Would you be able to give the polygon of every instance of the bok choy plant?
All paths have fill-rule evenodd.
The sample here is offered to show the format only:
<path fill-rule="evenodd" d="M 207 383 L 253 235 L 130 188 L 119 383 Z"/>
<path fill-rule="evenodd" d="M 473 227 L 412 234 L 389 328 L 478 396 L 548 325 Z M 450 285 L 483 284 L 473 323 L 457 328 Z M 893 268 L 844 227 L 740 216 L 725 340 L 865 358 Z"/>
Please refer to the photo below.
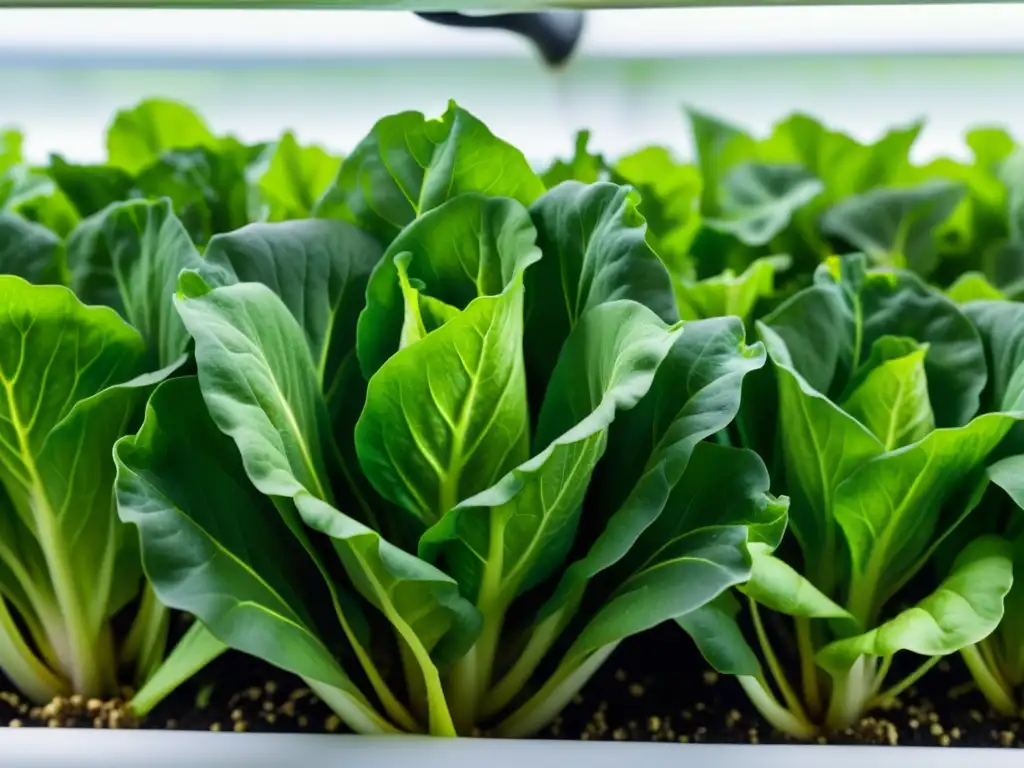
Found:
<path fill-rule="evenodd" d="M 1021 426 L 1017 425 L 1010 432 L 999 449 L 1004 458 L 991 464 L 977 489 L 978 509 L 971 517 L 971 528 L 979 533 L 997 533 L 1012 543 L 1014 558 L 1014 582 L 1006 599 L 1003 619 L 996 631 L 987 637 L 962 649 L 961 654 L 978 687 L 995 711 L 1006 716 L 1019 716 L 1023 710 L 1018 690 L 1024 683 L 1024 634 L 1021 623 L 1024 607 L 1024 582 L 1020 570 L 1024 560 L 1024 477 L 1024 443 Z M 1024 347 L 1021 343 L 1024 326 L 1024 305 L 1002 300 L 982 300 L 966 303 L 964 310 L 976 325 L 984 343 L 989 369 L 989 380 L 983 395 L 983 403 L 992 409 L 1019 410 L 1024 404 Z"/>
<path fill-rule="evenodd" d="M 634 190 L 612 184 L 565 183 L 546 193 L 521 156 L 455 106 L 438 122 L 410 113 L 383 119 L 345 161 L 318 208 L 322 219 L 253 225 L 212 239 L 199 266 L 180 276 L 175 305 L 194 344 L 197 376 L 172 379 L 155 390 L 138 434 L 122 439 L 115 448 L 119 515 L 139 528 L 144 566 L 162 602 L 194 614 L 218 640 L 302 676 L 355 732 L 524 735 L 538 730 L 554 717 L 625 637 L 699 608 L 750 576 L 752 546 L 776 547 L 785 527 L 787 502 L 769 494 L 766 468 L 756 453 L 701 441 L 729 425 L 738 410 L 743 379 L 766 361 L 762 344 L 746 345 L 743 325 L 733 317 L 679 324 L 669 275 L 647 244 Z"/>
<path fill-rule="evenodd" d="M 38 703 L 60 695 L 113 696 L 118 690 L 118 671 L 125 667 L 136 669 L 136 679 L 145 679 L 162 660 L 167 631 L 166 612 L 146 591 L 125 641 L 118 645 L 110 620 L 138 595 L 142 578 L 135 532 L 116 517 L 113 494 L 115 469 L 110 457 L 114 442 L 132 428 L 150 390 L 180 364 L 180 360 L 152 373 L 144 337 L 109 308 L 84 306 L 67 287 L 31 285 L 18 276 L 0 275 L 0 304 L 3 308 L 0 354 L 0 667 L 21 692 Z"/>
<path fill-rule="evenodd" d="M 861 256 L 827 262 L 816 273 L 814 284 L 793 296 L 757 326 L 775 372 L 743 406 L 761 419 L 777 420 L 777 435 L 762 450 L 773 454 L 792 502 L 790 520 L 797 551 L 784 559 L 755 547 L 752 579 L 740 588 L 742 602 L 727 594 L 679 620 L 718 670 L 736 675 L 752 702 L 773 726 L 800 739 L 855 724 L 870 707 L 889 702 L 943 657 L 983 640 L 998 626 L 1012 581 L 1011 543 L 996 535 L 949 538 L 977 504 L 989 458 L 1020 416 L 1015 401 L 1004 411 L 978 412 L 988 373 L 980 332 L 958 306 L 905 270 L 867 269 Z M 915 600 L 913 581 L 944 543 L 957 551 L 937 590 Z M 924 657 L 905 675 L 891 675 L 894 659 L 900 652 Z M 757 646 L 746 643 L 739 617 L 744 604 Z M 789 659 L 780 652 L 784 643 L 797 651 Z M 792 617 L 789 635 L 782 617 Z"/>
<path fill-rule="evenodd" d="M 2 264 L 19 274 L 1 278 L 6 343 L 0 365 L 3 394 L 0 514 L 4 531 L 0 545 L 0 667 L 23 694 L 40 703 L 72 692 L 93 697 L 113 696 L 122 690 L 117 683 L 157 680 L 165 687 L 183 679 L 225 649 L 199 624 L 194 624 L 164 666 L 170 614 L 143 579 L 136 532 L 116 517 L 113 493 L 113 441 L 138 427 L 146 398 L 156 384 L 183 366 L 189 338 L 172 302 L 178 273 L 200 258 L 168 201 L 133 201 L 111 205 L 83 221 L 65 242 L 41 236 L 42 227 L 27 223 L 9 230 L 8 252 L 21 255 Z M 133 616 L 124 635 L 111 624 L 116 614 Z M 67 282 L 72 287 L 30 285 L 20 278 L 41 282 Z M 139 699 L 135 711 L 144 715 L 149 705 Z"/>

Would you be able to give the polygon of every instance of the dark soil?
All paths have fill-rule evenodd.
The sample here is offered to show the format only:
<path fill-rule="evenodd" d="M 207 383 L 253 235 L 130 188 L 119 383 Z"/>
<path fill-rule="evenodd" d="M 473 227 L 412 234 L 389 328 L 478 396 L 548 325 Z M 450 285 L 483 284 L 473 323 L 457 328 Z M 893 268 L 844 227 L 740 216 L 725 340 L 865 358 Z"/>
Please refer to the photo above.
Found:
<path fill-rule="evenodd" d="M 787 741 L 755 714 L 735 680 L 710 672 L 687 638 L 677 628 L 666 626 L 623 644 L 579 696 L 541 737 L 561 739 L 694 742 L 717 743 L 781 743 Z M 15 694 L 0 693 L 0 725 L 25 726 L 131 727 L 222 731 L 343 732 L 341 721 L 298 680 L 242 654 L 227 654 L 166 700 L 141 724 L 124 714 L 122 701 L 104 702 L 73 697 L 36 709 L 21 702 Z M 819 740 L 826 743 L 938 746 L 1020 746 L 1024 737 L 1020 722 L 992 715 L 956 656 L 949 658 L 923 679 L 921 688 L 909 691 L 894 708 L 865 718 L 856 729 Z"/>

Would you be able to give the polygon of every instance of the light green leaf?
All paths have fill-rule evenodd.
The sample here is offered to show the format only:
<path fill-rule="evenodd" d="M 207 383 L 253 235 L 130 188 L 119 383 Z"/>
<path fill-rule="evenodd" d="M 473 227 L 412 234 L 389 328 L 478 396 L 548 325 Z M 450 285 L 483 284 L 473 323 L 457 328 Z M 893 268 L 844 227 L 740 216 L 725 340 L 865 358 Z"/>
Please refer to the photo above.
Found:
<path fill-rule="evenodd" d="M 773 165 L 753 163 L 743 163 L 730 171 L 722 181 L 720 206 L 721 212 L 717 217 L 705 219 L 705 224 L 712 228 L 732 235 L 747 246 L 756 247 L 764 246 L 788 227 L 795 213 L 816 198 L 824 189 L 823 183 L 800 165 Z"/>
<path fill-rule="evenodd" d="M 640 193 L 639 211 L 647 223 L 647 241 L 668 267 L 673 276 L 681 279 L 691 277 L 690 247 L 700 227 L 699 205 L 702 186 L 702 180 L 698 169 L 692 165 L 679 162 L 667 147 L 651 146 L 620 158 L 612 168 L 611 179 L 617 183 L 630 185 Z"/>
<path fill-rule="evenodd" d="M 920 559 L 934 537 L 943 503 L 985 460 L 1016 420 L 1013 414 L 992 413 L 980 416 L 964 427 L 934 430 L 919 442 L 865 462 L 843 480 L 834 491 L 834 515 L 845 536 L 851 557 L 850 610 L 866 626 L 870 626 L 884 603 L 922 565 Z"/>
<path fill-rule="evenodd" d="M 6 171 L 11 167 L 17 165 L 23 162 L 22 148 L 23 142 L 23 136 L 19 131 L 8 128 L 0 130 L 0 174 Z"/>
<path fill-rule="evenodd" d="M 474 116 L 451 102 L 442 118 L 429 120 L 417 112 L 404 112 L 381 119 L 343 162 L 337 178 L 318 202 L 315 212 L 316 217 L 340 219 L 351 222 L 387 245 L 395 238 L 400 230 L 420 215 L 459 195 L 470 192 L 509 197 L 528 206 L 544 192 L 544 185 L 518 150 L 496 137 Z"/>
<path fill-rule="evenodd" d="M 535 244 L 536 231 L 525 208 L 513 200 L 468 194 L 453 199 L 420 217 L 394 240 L 372 273 L 367 290 L 366 307 L 358 320 L 358 356 L 364 375 L 368 378 L 399 350 L 406 316 L 406 295 L 402 289 L 395 258 L 404 253 L 406 278 L 420 286 L 415 290 L 423 296 L 437 300 L 463 311 L 477 297 L 498 295 L 507 289 L 515 276 L 542 257 Z"/>
<path fill-rule="evenodd" d="M 398 504 L 430 526 L 460 502 L 489 487 L 528 456 L 529 434 L 525 376 L 522 353 L 523 305 L 522 271 L 517 271 L 502 293 L 474 298 L 462 312 L 429 335 L 391 356 L 369 381 L 365 408 L 355 428 L 356 449 L 363 471 L 380 494 Z"/>
<path fill-rule="evenodd" d="M 641 197 L 631 188 L 603 182 L 588 185 L 567 181 L 545 194 L 531 206 L 530 213 L 537 230 L 537 243 L 545 256 L 526 276 L 527 312 L 525 345 L 531 385 L 541 394 L 554 367 L 565 339 L 587 310 L 607 301 L 630 299 L 646 306 L 668 324 L 678 319 L 669 273 L 645 240 L 646 224 L 637 209 Z"/>
<path fill-rule="evenodd" d="M 755 543 L 750 546 L 752 569 L 750 579 L 739 588 L 745 595 L 772 610 L 786 615 L 813 618 L 832 618 L 852 620 L 852 616 L 843 608 L 833 601 L 790 565 L 773 554 L 773 548 L 763 543 Z"/>
<path fill-rule="evenodd" d="M 152 99 L 142 101 L 132 109 L 119 111 L 108 130 L 106 142 L 109 164 L 135 175 L 160 157 L 166 150 L 199 147 L 216 148 L 217 140 L 199 116 L 181 103 Z"/>
<path fill-rule="evenodd" d="M 311 216 L 318 200 L 337 175 L 341 164 L 341 158 L 333 156 L 317 145 L 302 146 L 298 143 L 294 134 L 288 130 L 274 147 L 265 171 L 259 177 L 256 183 L 262 204 L 266 206 L 266 219 L 270 221 L 281 221 L 307 218 Z"/>
<path fill-rule="evenodd" d="M 727 270 L 720 275 L 692 283 L 676 281 L 675 292 L 682 319 L 689 320 L 728 316 L 735 316 L 748 323 L 759 300 L 772 296 L 774 292 L 776 273 L 787 267 L 786 260 L 778 257 L 766 257 L 755 260 L 743 273 L 737 275 L 731 270 Z"/>
<path fill-rule="evenodd" d="M 1024 456 L 1018 455 L 1005 458 L 992 464 L 987 470 L 987 476 L 992 482 L 1006 492 L 1018 507 L 1024 510 Z"/>
<path fill-rule="evenodd" d="M 117 590 L 131 592 L 138 587 L 138 564 L 117 557 L 126 541 L 113 513 L 111 493 L 114 472 L 107 457 L 145 391 L 169 371 L 133 378 L 143 367 L 145 348 L 138 333 L 107 308 L 84 306 L 64 287 L 33 286 L 14 276 L 1 276 L 0 301 L 5 308 L 0 347 L 0 481 L 18 519 L 4 522 L 6 548 L 45 555 L 46 577 L 21 584 L 39 615 L 29 614 L 29 628 L 41 626 L 50 648 L 59 649 L 57 663 L 76 691 L 102 696 L 108 685 L 109 671 L 105 670 L 99 636 Z M 52 585 L 55 606 L 47 605 L 49 587 L 36 594 L 39 583 Z M 22 562 L 22 574 L 38 565 L 34 558 Z"/>
<path fill-rule="evenodd" d="M 833 673 L 842 674 L 852 666 L 860 655 L 888 657 L 902 650 L 926 656 L 948 655 L 985 638 L 997 627 L 1003 615 L 1003 601 L 1012 584 L 1012 555 L 1010 543 L 996 536 L 985 536 L 970 542 L 957 558 L 950 573 L 935 592 L 878 627 L 862 635 L 836 641 L 823 648 L 817 658 L 822 667 Z"/>
<path fill-rule="evenodd" d="M 982 272 L 969 271 L 960 275 L 946 291 L 946 295 L 953 301 L 962 305 L 979 300 L 1004 300 L 1008 298 L 1002 291 L 991 284 Z"/>
<path fill-rule="evenodd" d="M 541 178 L 548 189 L 553 188 L 563 182 L 572 180 L 589 184 L 602 180 L 606 174 L 604 160 L 602 156 L 589 152 L 588 147 L 591 134 L 586 130 L 582 130 L 576 133 L 573 156 L 567 161 L 558 159 L 545 171 L 541 174 Z"/>
<path fill-rule="evenodd" d="M 870 369 L 842 405 L 843 410 L 866 426 L 882 444 L 885 451 L 891 451 L 921 440 L 936 427 L 929 399 L 924 362 L 928 348 L 898 337 L 880 337 L 872 347 L 872 357 L 881 356 L 881 360 L 873 366 L 869 360 Z M 906 340 L 910 342 L 911 352 L 907 353 Z"/>
<path fill-rule="evenodd" d="M 0 274 L 15 275 L 35 284 L 64 283 L 65 253 L 61 238 L 45 227 L 27 220 L 17 214 L 0 210 Z"/>
<path fill-rule="evenodd" d="M 902 176 L 910 165 L 910 151 L 923 126 L 920 121 L 889 130 L 875 143 L 864 144 L 841 132 L 830 129 L 806 114 L 794 113 L 775 125 L 771 136 L 759 146 L 759 155 L 763 161 L 799 163 L 824 182 L 826 189 L 819 202 L 838 202 L 881 186 L 891 185 Z"/>
<path fill-rule="evenodd" d="M 199 255 L 184 228 L 173 212 L 169 201 L 138 201 L 115 204 L 82 223 L 68 239 L 68 258 L 72 288 L 83 301 L 112 307 L 141 332 L 155 360 L 161 366 L 170 364 L 184 352 L 188 343 L 188 336 L 173 305 L 173 297 L 179 272 L 199 264 Z"/>
<path fill-rule="evenodd" d="M 820 224 L 826 233 L 840 238 L 857 250 L 863 251 L 873 263 L 910 268 L 924 276 L 930 275 L 939 262 L 935 231 L 953 212 L 963 197 L 964 189 L 960 185 L 935 180 L 910 189 L 875 189 L 841 201 L 826 213 Z"/>
<path fill-rule="evenodd" d="M 196 273 L 182 273 L 175 305 L 194 342 L 201 388 L 216 425 L 237 443 L 248 473 L 261 479 L 253 482 L 265 494 L 291 498 L 305 491 L 331 502 L 333 497 L 328 480 L 326 454 L 331 432 L 313 361 L 301 328 L 280 299 L 262 283 L 239 283 L 212 289 Z"/>

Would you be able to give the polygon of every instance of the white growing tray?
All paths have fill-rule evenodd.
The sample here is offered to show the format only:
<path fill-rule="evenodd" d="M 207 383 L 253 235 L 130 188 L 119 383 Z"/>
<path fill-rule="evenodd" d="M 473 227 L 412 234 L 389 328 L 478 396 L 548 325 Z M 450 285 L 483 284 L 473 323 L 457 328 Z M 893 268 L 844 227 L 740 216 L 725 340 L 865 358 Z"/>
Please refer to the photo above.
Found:
<path fill-rule="evenodd" d="M 9 768 L 326 768 L 607 768 L 859 768 L 870 765 L 874 768 L 1021 768 L 1024 757 L 1018 750 L 958 748 L 731 745 L 636 744 L 613 742 L 458 740 L 436 739 L 410 736 L 384 737 L 284 734 L 243 734 L 173 731 L 114 731 L 36 728 L 32 729 L 0 729 L 0 767 Z"/>

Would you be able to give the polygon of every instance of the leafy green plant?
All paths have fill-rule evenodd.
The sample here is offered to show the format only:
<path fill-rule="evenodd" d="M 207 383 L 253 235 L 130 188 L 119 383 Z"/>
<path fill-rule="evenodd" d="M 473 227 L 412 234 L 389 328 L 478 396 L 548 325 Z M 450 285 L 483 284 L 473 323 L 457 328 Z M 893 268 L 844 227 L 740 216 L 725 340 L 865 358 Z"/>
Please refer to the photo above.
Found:
<path fill-rule="evenodd" d="M 976 506 L 988 458 L 1022 415 L 1015 409 L 978 413 L 987 373 L 983 343 L 972 321 L 952 302 L 904 270 L 865 269 L 863 257 L 847 257 L 820 268 L 813 286 L 801 291 L 757 325 L 773 364 L 777 409 L 764 397 L 744 400 L 762 418 L 777 418 L 776 464 L 782 486 L 792 498 L 790 521 L 798 551 L 788 558 L 756 552 L 752 579 L 741 588 L 760 652 L 760 659 L 737 625 L 738 603 L 727 597 L 680 621 L 718 670 L 736 675 L 753 703 L 775 727 L 803 739 L 821 730 L 850 728 L 868 708 L 891 701 L 943 657 L 984 640 L 999 624 L 1012 580 L 1012 544 L 996 535 L 980 535 L 965 543 L 949 538 Z M 937 590 L 913 600 L 914 583 L 944 542 L 955 547 L 955 555 Z M 796 654 L 781 658 L 765 610 L 793 618 Z M 889 681 L 894 659 L 901 651 L 925 657 L 909 674 Z M 797 683 L 785 664 L 791 660 L 798 671 Z"/>
<path fill-rule="evenodd" d="M 145 680 L 162 661 L 167 632 L 167 613 L 148 591 L 138 605 L 130 631 L 119 643 L 110 621 L 140 594 L 142 578 L 136 537 L 116 516 L 113 497 L 114 465 L 109 458 L 115 441 L 131 428 L 150 390 L 182 361 L 152 373 L 143 337 L 108 308 L 85 306 L 64 286 L 33 286 L 16 276 L 0 276 L 0 303 L 4 307 L 0 351 L 0 605 L 0 668 L 26 696 L 41 703 L 58 694 L 115 695 L 119 669 L 135 669 L 135 680 Z"/>
<path fill-rule="evenodd" d="M 181 273 L 174 304 L 194 344 L 197 376 L 171 379 L 154 392 L 139 433 L 115 446 L 119 515 L 139 528 L 144 566 L 162 602 L 193 613 L 218 640 L 300 675 L 355 731 L 527 735 L 553 718 L 624 638 L 699 607 L 749 577 L 753 542 L 774 549 L 785 527 L 786 501 L 769 495 L 767 471 L 755 453 L 700 441 L 728 426 L 738 410 L 742 379 L 765 363 L 763 346 L 745 344 L 743 325 L 733 317 L 679 324 L 669 274 L 648 245 L 635 191 L 609 183 L 565 183 L 547 192 L 519 154 L 454 104 L 440 121 L 406 113 L 383 119 L 347 159 L 315 210 L 321 219 L 254 225 L 212 239 L 198 265 Z"/>
<path fill-rule="evenodd" d="M 998 534 L 1012 543 L 1014 559 L 1014 583 L 1007 597 L 1004 617 L 996 631 L 987 637 L 961 650 L 961 654 L 977 685 L 995 711 L 1006 716 L 1019 716 L 1022 710 L 1019 695 L 1020 686 L 1024 683 L 1024 637 L 1021 633 L 1021 611 L 1024 588 L 1020 573 L 1024 560 L 1024 547 L 1022 475 L 1024 468 L 1024 445 L 1021 426 L 1017 424 L 1004 439 L 998 451 L 1004 457 L 991 464 L 975 491 L 978 506 L 969 523 L 973 534 Z M 990 375 L 982 396 L 984 407 L 1008 411 L 1020 410 L 1024 400 L 1021 336 L 1024 305 L 1003 300 L 987 300 L 968 301 L 963 308 L 978 329 L 984 344 Z"/>

